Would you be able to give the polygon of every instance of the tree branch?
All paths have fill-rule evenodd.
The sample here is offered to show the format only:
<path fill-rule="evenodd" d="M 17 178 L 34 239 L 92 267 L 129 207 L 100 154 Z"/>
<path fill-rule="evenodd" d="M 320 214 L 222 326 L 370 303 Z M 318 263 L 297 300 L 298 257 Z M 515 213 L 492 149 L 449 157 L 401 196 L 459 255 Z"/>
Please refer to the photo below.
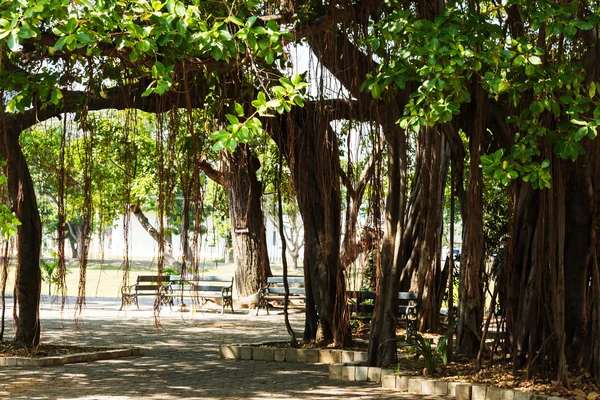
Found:
<path fill-rule="evenodd" d="M 206 160 L 201 160 L 199 165 L 202 170 L 208 177 L 210 179 L 220 185 L 226 187 L 228 184 L 228 180 L 225 175 L 222 171 L 218 170 L 210 163 Z"/>

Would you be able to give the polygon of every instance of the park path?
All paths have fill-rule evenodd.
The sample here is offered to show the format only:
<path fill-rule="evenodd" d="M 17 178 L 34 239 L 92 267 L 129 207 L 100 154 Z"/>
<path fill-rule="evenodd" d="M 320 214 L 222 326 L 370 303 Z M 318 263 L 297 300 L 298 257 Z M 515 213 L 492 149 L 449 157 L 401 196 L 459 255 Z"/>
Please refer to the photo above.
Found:
<path fill-rule="evenodd" d="M 151 400 L 194 399 L 441 399 L 446 397 L 409 395 L 384 389 L 374 383 L 331 381 L 327 380 L 328 370 L 327 365 L 227 360 L 217 358 L 219 344 L 224 343 L 247 343 L 263 340 L 285 340 L 287 336 L 281 315 L 255 316 L 253 312 L 239 311 L 235 315 L 210 312 L 183 313 L 165 310 L 161 313 L 162 330 L 155 328 L 151 303 L 143 304 L 141 312 L 134 309 L 119 311 L 120 302 L 116 300 L 89 299 L 79 331 L 75 327 L 72 306 L 61 313 L 58 306 L 45 297 L 41 309 L 43 342 L 98 346 L 137 346 L 143 349 L 143 356 L 43 368 L 16 368 L 0 367 L 0 399 L 52 399 L 110 400 L 140 399 Z M 301 332 L 302 314 L 296 314 L 292 318 L 295 327 Z"/>

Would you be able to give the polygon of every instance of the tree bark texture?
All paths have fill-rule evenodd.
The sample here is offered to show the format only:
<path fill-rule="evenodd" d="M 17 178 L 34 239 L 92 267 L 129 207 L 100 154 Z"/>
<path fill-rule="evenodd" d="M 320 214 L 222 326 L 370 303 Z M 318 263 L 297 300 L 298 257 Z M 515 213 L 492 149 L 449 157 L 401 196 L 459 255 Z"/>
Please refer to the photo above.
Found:
<path fill-rule="evenodd" d="M 336 136 L 328 128 L 328 121 L 324 116 L 324 111 L 318 105 L 292 111 L 291 115 L 282 117 L 278 125 L 271 130 L 273 135 L 283 135 L 274 141 L 281 145 L 292 174 L 304 227 L 304 263 L 305 283 L 307 295 L 304 340 L 317 339 L 317 317 L 321 330 L 321 340 L 328 342 L 333 342 L 338 346 L 344 346 L 350 343 L 349 321 L 345 297 L 345 284 L 344 273 L 340 263 L 341 210 L 339 154 Z"/>
<path fill-rule="evenodd" d="M 441 265 L 441 254 L 444 198 L 446 182 L 450 159 L 450 149 L 445 135 L 441 127 L 421 128 L 418 139 L 415 172 L 406 220 L 406 231 L 403 244 L 405 253 L 411 255 L 403 267 L 401 275 L 400 290 L 418 293 L 421 297 L 420 302 L 419 330 L 437 332 L 439 325 L 439 314 L 445 286 Z"/>
<path fill-rule="evenodd" d="M 256 173 L 260 167 L 259 161 L 246 145 L 239 145 L 233 153 L 222 153 L 223 165 L 228 179 L 225 186 L 227 194 L 231 225 L 231 230 L 236 268 L 235 277 L 235 285 L 238 296 L 245 297 L 256 294 L 261 286 L 266 282 L 266 278 L 271 275 L 267 251 L 264 218 L 261 201 L 262 197 L 262 184 L 258 181 Z"/>
<path fill-rule="evenodd" d="M 406 199 L 406 161 L 407 157 L 406 138 L 403 134 L 397 135 L 390 134 L 391 129 L 385 130 L 388 147 L 388 186 L 386 204 L 386 231 L 382 240 L 381 261 L 377 283 L 377 298 L 374 315 L 371 324 L 371 335 L 369 343 L 367 361 L 369 366 L 385 366 L 392 365 L 397 362 L 397 349 L 396 332 L 398 301 L 400 266 L 405 264 L 406 255 L 401 246 L 404 229 L 403 224 Z"/>
<path fill-rule="evenodd" d="M 7 173 L 9 192 L 13 210 L 22 225 L 18 226 L 17 265 L 17 272 L 15 288 L 16 303 L 18 307 L 15 340 L 30 348 L 36 347 L 39 343 L 40 337 L 40 326 L 38 313 L 41 287 L 41 274 L 39 264 L 42 240 L 41 225 L 33 183 L 27 164 L 18 142 L 19 133 L 3 127 L 0 131 L 0 153 L 7 162 Z"/>
<path fill-rule="evenodd" d="M 568 388 L 569 382 L 565 368 L 591 368 L 592 372 L 598 371 L 599 355 L 598 322 L 597 299 L 600 283 L 598 279 L 596 224 L 597 225 L 598 172 L 596 159 L 600 154 L 597 144 L 588 142 L 585 146 L 587 152 L 574 163 L 562 160 L 546 151 L 552 162 L 552 189 L 535 192 L 528 183 L 515 184 L 514 209 L 515 226 L 509 244 L 509 253 L 513 263 L 507 263 L 508 288 L 507 311 L 508 339 L 512 346 L 516 369 L 526 365 L 530 375 L 537 374 L 560 381 Z"/>
<path fill-rule="evenodd" d="M 485 122 L 483 99 L 484 95 L 479 78 L 475 78 L 474 90 L 475 94 L 473 107 L 474 115 L 471 125 L 467 128 L 467 134 L 469 138 L 470 164 L 467 182 L 466 200 L 464 205 L 463 234 L 463 244 L 460 269 L 458 315 L 457 336 L 457 353 L 472 355 L 477 355 L 480 346 L 481 336 L 481 327 L 483 320 L 483 291 L 482 274 L 484 262 L 483 223 L 483 175 L 479 162 L 482 152 Z"/>

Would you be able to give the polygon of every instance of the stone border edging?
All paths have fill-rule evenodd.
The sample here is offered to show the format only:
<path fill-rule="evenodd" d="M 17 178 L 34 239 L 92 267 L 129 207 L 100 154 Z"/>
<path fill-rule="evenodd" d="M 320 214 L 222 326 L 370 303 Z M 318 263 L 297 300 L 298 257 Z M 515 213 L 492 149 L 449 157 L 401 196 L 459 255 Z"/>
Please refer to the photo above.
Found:
<path fill-rule="evenodd" d="M 564 400 L 563 398 L 554 396 L 548 397 L 524 392 L 514 389 L 504 389 L 484 385 L 428 379 L 422 377 L 401 375 L 397 376 L 394 370 L 375 367 L 360 366 L 342 363 L 329 365 L 329 379 L 334 380 L 381 382 L 383 388 L 395 390 L 408 393 L 434 395 L 452 395 L 458 400 Z"/>
<path fill-rule="evenodd" d="M 14 366 L 35 367 L 58 366 L 67 364 L 103 360 L 120 358 L 132 356 L 140 356 L 142 351 L 138 348 L 131 348 L 133 349 L 110 350 L 91 353 L 77 353 L 60 356 L 44 357 L 40 358 L 12 357 L 0 357 L 0 366 Z"/>
<path fill-rule="evenodd" d="M 242 360 L 271 361 L 278 361 L 331 364 L 342 363 L 362 362 L 366 361 L 367 353 L 362 351 L 354 351 L 334 349 L 309 349 L 293 348 L 261 347 L 261 346 L 277 344 L 283 342 L 274 342 L 262 342 L 251 344 L 221 344 L 219 350 L 219 357 L 227 359 Z"/>
<path fill-rule="evenodd" d="M 271 347 L 260 347 L 283 343 L 270 341 L 250 344 L 221 344 L 219 350 L 219 358 L 241 360 L 302 362 L 329 364 L 329 380 L 366 381 L 381 383 L 382 387 L 403 392 L 418 394 L 439 395 L 452 395 L 458 400 L 564 400 L 563 398 L 537 395 L 513 389 L 502 389 L 479 384 L 474 384 L 427 379 L 415 376 L 396 376 L 395 370 L 375 367 L 368 367 L 360 364 L 366 361 L 367 353 L 363 351 L 355 351 L 332 349 L 302 349 Z"/>

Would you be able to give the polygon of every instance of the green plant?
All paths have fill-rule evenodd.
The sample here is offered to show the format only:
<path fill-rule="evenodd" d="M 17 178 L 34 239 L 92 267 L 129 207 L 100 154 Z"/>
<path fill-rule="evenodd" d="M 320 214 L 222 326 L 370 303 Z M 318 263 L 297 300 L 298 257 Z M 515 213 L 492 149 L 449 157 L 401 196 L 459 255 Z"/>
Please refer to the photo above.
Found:
<path fill-rule="evenodd" d="M 163 275 L 180 275 L 180 272 L 175 269 L 171 267 L 166 267 L 164 268 L 163 269 Z"/>
<path fill-rule="evenodd" d="M 407 354 L 414 355 L 414 359 L 416 360 L 422 356 L 426 363 L 426 367 L 429 373 L 433 374 L 437 369 L 438 364 L 440 360 L 446 365 L 448 361 L 448 353 L 447 344 L 449 338 L 453 333 L 456 323 L 450 326 L 444 336 L 439 339 L 435 348 L 436 349 L 432 349 L 432 343 L 429 339 L 425 338 L 418 332 L 411 334 L 411 338 L 415 343 L 409 347 Z"/>
<path fill-rule="evenodd" d="M 58 286 L 60 282 L 60 279 L 58 275 L 58 271 L 57 266 L 59 261 L 56 254 L 54 254 L 54 257 L 51 262 L 44 259 L 40 260 L 40 267 L 42 271 L 41 277 L 44 282 L 48 283 L 48 295 L 52 295 L 51 290 L 52 283 L 53 284 Z M 64 273 L 69 274 L 70 272 L 67 268 Z"/>

